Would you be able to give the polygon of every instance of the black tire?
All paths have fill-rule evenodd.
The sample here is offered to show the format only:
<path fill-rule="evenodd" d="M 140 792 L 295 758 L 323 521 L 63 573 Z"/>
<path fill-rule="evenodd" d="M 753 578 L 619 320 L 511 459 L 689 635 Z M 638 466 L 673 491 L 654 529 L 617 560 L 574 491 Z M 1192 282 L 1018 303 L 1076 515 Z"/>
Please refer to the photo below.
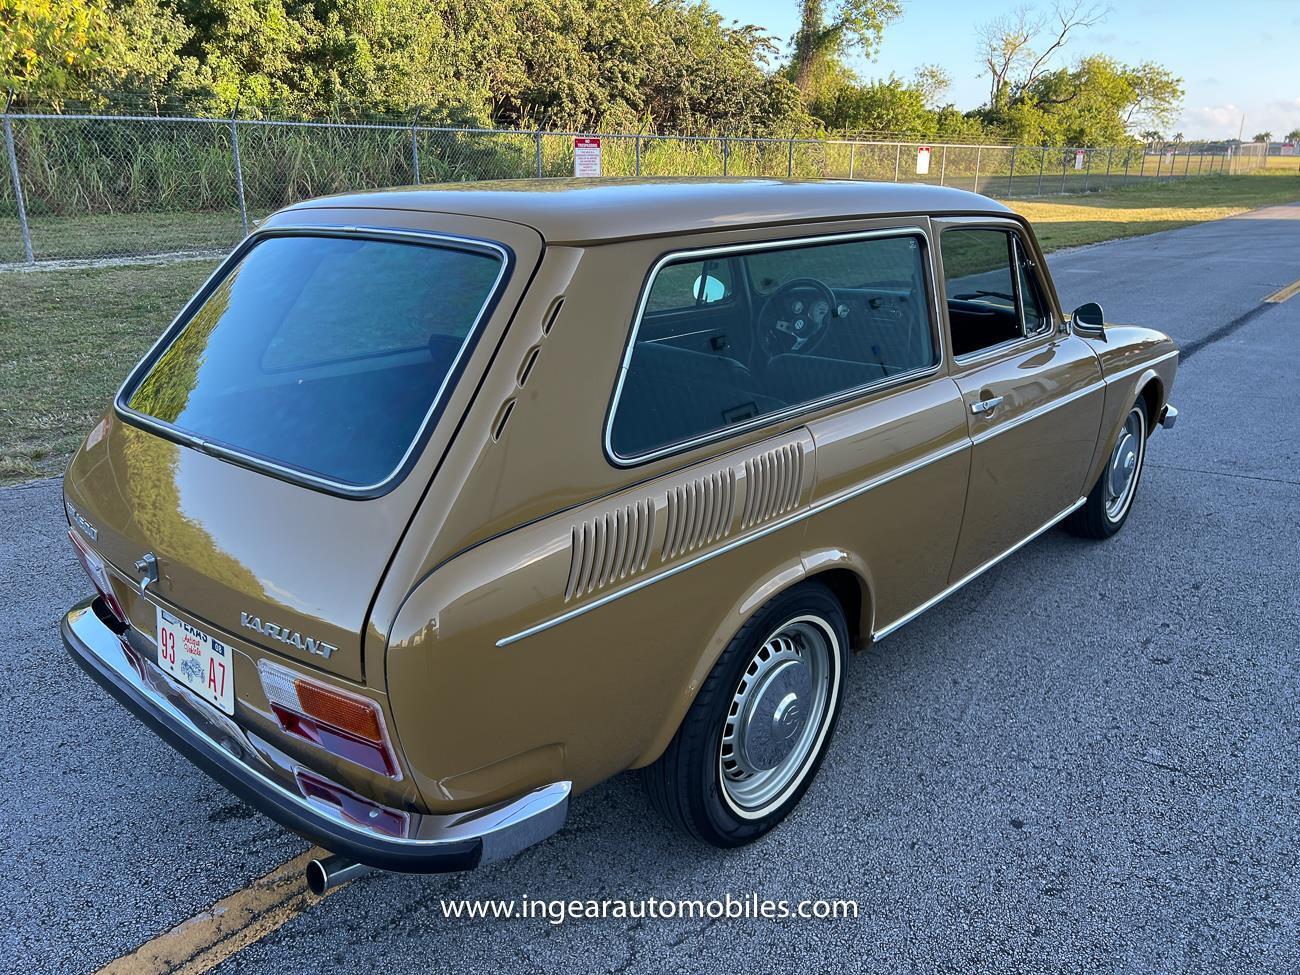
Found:
<path fill-rule="evenodd" d="M 820 582 L 808 581 L 781 593 L 758 610 L 739 630 L 718 659 L 666 751 L 656 762 L 640 771 L 650 801 L 671 823 L 687 834 L 717 847 L 730 848 L 751 842 L 774 828 L 796 805 L 812 781 L 829 746 L 841 705 L 849 641 L 843 610 L 833 593 Z M 757 773 L 769 777 L 777 792 L 767 800 L 746 808 L 732 795 L 744 773 L 732 756 L 736 735 L 735 703 L 749 690 L 756 733 L 765 724 L 773 730 L 766 745 L 778 751 L 794 738 L 785 759 L 773 769 Z M 778 680 L 802 673 L 793 669 L 778 677 L 779 669 L 807 665 L 807 691 L 790 702 L 789 684 L 778 685 Z M 814 731 L 806 713 L 798 731 L 786 731 L 788 713 L 806 699 L 806 710 L 816 712 Z M 782 695 L 782 700 L 767 722 L 758 720 L 764 705 Z M 827 660 L 820 672 L 797 659 L 801 656 Z M 786 784 L 782 785 L 781 765 L 791 763 Z M 783 664 L 773 664 L 775 647 L 785 655 Z M 785 644 L 805 647 L 791 655 Z"/>
<path fill-rule="evenodd" d="M 1139 484 L 1145 460 L 1145 452 L 1150 430 L 1148 409 L 1144 398 L 1140 395 L 1125 418 L 1125 424 L 1133 417 L 1140 427 L 1140 435 L 1136 437 L 1136 460 L 1130 484 L 1122 503 L 1117 509 L 1110 479 L 1111 466 L 1128 426 L 1122 426 L 1107 456 L 1107 462 L 1090 492 L 1085 503 L 1066 520 L 1065 527 L 1075 536 L 1096 539 L 1106 539 L 1117 533 L 1127 521 Z"/>

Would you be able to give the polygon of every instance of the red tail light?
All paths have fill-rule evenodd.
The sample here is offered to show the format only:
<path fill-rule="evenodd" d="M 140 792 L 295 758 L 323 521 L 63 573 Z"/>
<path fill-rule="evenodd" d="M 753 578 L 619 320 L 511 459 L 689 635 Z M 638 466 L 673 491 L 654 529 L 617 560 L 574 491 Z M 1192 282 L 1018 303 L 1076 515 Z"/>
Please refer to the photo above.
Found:
<path fill-rule="evenodd" d="M 264 659 L 258 664 L 263 689 L 280 726 L 286 732 L 313 743 L 335 755 L 394 779 L 401 779 L 400 768 L 387 735 L 382 713 L 375 702 L 308 679 L 285 667 Z"/>
<path fill-rule="evenodd" d="M 69 528 L 69 535 L 80 562 L 99 594 L 115 617 L 122 625 L 128 625 L 127 615 L 114 593 L 104 562 L 97 553 L 86 544 L 75 529 Z"/>

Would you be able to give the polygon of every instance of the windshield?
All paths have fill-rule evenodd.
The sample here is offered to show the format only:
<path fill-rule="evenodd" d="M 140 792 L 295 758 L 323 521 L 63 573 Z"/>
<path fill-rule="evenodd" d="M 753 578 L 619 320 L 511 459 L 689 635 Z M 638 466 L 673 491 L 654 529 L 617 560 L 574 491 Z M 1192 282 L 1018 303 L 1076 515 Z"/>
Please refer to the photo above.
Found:
<path fill-rule="evenodd" d="M 498 249 L 457 242 L 415 243 L 376 238 L 293 234 L 263 238 L 212 288 L 205 300 L 123 396 L 129 410 L 165 424 L 190 439 L 352 489 L 378 486 L 397 472 L 423 432 L 475 332 L 504 267 Z"/>

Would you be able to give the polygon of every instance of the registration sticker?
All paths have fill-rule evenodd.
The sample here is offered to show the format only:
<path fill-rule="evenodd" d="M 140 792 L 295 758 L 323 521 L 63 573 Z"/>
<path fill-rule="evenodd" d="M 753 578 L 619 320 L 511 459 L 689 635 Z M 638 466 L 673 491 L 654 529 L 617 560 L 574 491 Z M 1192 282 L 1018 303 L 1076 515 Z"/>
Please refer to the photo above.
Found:
<path fill-rule="evenodd" d="M 233 668 L 232 649 L 204 632 L 157 606 L 157 641 L 159 666 L 189 691 L 218 708 L 227 715 L 234 714 Z"/>

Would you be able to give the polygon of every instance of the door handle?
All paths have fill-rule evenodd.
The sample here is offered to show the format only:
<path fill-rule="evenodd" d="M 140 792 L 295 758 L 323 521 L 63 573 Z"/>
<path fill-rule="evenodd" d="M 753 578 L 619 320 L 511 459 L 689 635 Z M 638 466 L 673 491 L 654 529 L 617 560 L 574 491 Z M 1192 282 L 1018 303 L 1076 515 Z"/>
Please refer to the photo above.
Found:
<path fill-rule="evenodd" d="M 972 414 L 979 415 L 987 415 L 992 413 L 1004 400 L 1004 396 L 997 396 L 984 399 L 971 403 L 970 408 Z"/>

